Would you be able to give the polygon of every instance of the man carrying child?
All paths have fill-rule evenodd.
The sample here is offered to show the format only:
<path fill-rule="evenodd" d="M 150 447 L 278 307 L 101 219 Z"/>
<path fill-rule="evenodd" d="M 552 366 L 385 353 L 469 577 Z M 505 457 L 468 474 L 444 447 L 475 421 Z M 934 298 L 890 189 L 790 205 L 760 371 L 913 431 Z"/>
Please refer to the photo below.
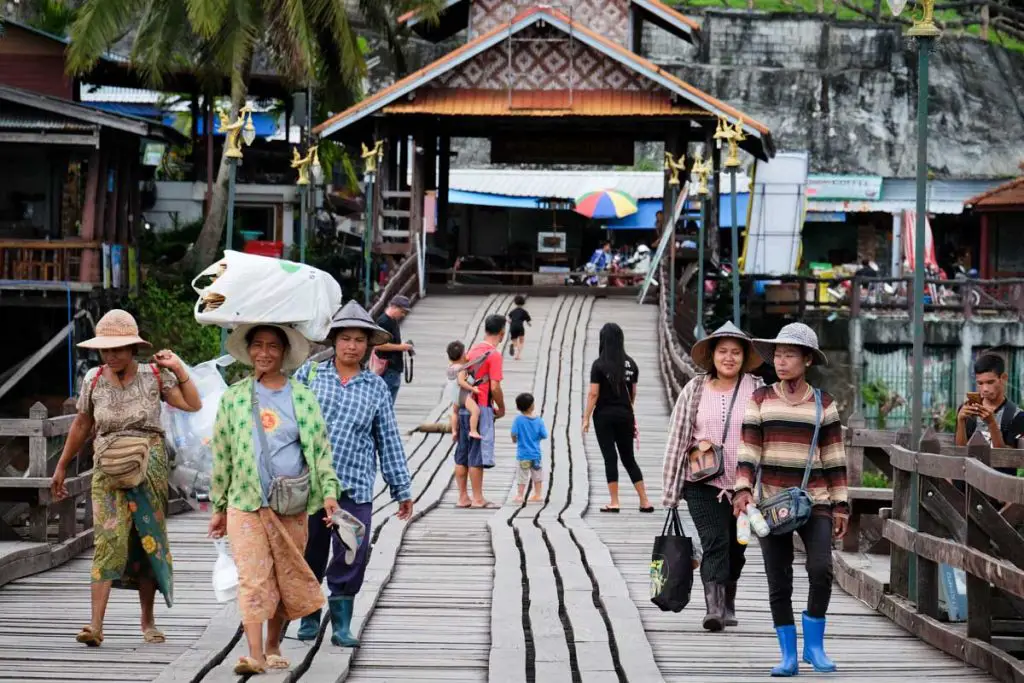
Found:
<path fill-rule="evenodd" d="M 543 471 L 541 463 L 541 441 L 548 438 L 548 433 L 542 418 L 534 415 L 535 400 L 531 393 L 522 393 L 516 397 L 516 406 L 520 413 L 513 422 L 511 429 L 511 440 L 516 444 L 518 496 L 513 500 L 517 503 L 523 503 L 527 485 L 532 479 L 533 493 L 529 500 L 533 502 L 540 502 L 543 483 Z"/>
<path fill-rule="evenodd" d="M 453 441 L 458 441 L 459 425 L 458 413 L 462 408 L 469 412 L 469 438 L 482 439 L 479 430 L 480 409 L 475 399 L 481 390 L 476 385 L 475 373 L 487 356 L 480 356 L 471 363 L 466 356 L 465 345 L 459 341 L 452 341 L 447 348 L 447 353 L 450 363 L 447 371 L 448 387 L 445 394 L 451 396 L 452 406 L 450 421 Z"/>

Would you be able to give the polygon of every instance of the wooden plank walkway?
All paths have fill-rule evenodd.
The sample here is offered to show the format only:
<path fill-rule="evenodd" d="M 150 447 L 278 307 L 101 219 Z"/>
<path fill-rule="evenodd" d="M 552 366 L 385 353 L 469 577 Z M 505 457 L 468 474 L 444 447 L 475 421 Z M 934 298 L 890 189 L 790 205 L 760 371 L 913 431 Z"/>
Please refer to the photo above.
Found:
<path fill-rule="evenodd" d="M 621 515 L 601 515 L 596 511 L 607 499 L 602 460 L 593 436 L 584 440 L 579 428 L 600 325 L 613 320 L 626 330 L 628 350 L 642 367 L 638 408 L 642 448 L 640 460 L 653 502 L 659 503 L 661 460 L 669 409 L 656 367 L 656 309 L 627 300 L 599 299 L 570 292 L 561 297 L 530 299 L 527 305 L 534 319 L 522 361 L 506 360 L 505 396 L 509 415 L 497 425 L 496 467 L 486 473 L 486 495 L 502 507 L 489 511 L 455 509 L 451 436 L 415 433 L 405 441 L 417 510 L 411 522 L 399 522 L 382 479 L 377 481 L 372 556 L 352 627 L 363 642 L 356 650 L 332 647 L 326 617 L 318 641 L 308 645 L 287 637 L 284 646 L 294 670 L 255 678 L 267 682 L 471 681 L 592 683 L 765 679 L 777 656 L 760 553 L 752 546 L 738 601 L 741 626 L 718 635 L 701 630 L 702 598 L 698 582 L 692 605 L 679 614 L 661 613 L 649 601 L 648 565 L 651 542 L 663 522 L 662 514 L 640 515 L 634 493 L 623 490 Z M 158 605 L 158 620 L 169 636 L 166 645 L 144 645 L 139 634 L 137 601 L 131 592 L 113 594 L 104 646 L 96 650 L 78 646 L 72 636 L 89 617 L 87 554 L 65 566 L 0 589 L 0 680 L 49 681 L 139 681 L 216 683 L 241 681 L 230 669 L 245 645 L 238 637 L 237 611 L 213 602 L 210 580 L 215 551 L 205 535 L 206 515 L 195 513 L 170 519 L 175 558 L 177 603 L 171 611 Z M 912 676 L 971 682 L 993 680 L 923 644 L 836 588 L 832 602 L 829 646 L 842 671 L 814 680 L 877 681 Z M 444 346 L 455 337 L 468 343 L 479 337 L 486 314 L 507 312 L 512 293 L 479 297 L 431 296 L 418 303 L 403 325 L 403 335 L 418 347 L 413 382 L 402 387 L 395 410 L 402 430 L 446 418 Z M 546 475 L 543 504 L 514 505 L 516 462 L 508 431 L 515 413 L 514 397 L 531 390 L 552 436 L 543 451 Z M 806 599 L 806 580 L 797 569 L 796 603 Z"/>
<path fill-rule="evenodd" d="M 671 683 L 744 680 L 767 677 L 769 669 L 777 663 L 778 651 L 767 600 L 767 587 L 761 554 L 755 544 L 750 546 L 737 600 L 739 626 L 714 635 L 701 629 L 704 603 L 699 576 L 695 585 L 691 604 L 680 613 L 662 612 L 649 601 L 649 563 L 652 538 L 659 533 L 664 520 L 661 510 L 661 468 L 670 408 L 657 370 L 656 308 L 622 300 L 606 299 L 597 301 L 588 327 L 587 366 L 596 358 L 598 333 L 604 322 L 616 322 L 625 329 L 627 351 L 641 368 L 637 408 L 641 445 L 638 461 L 645 476 L 648 491 L 658 510 L 654 515 L 639 514 L 637 497 L 622 474 L 621 515 L 601 515 L 597 510 L 608 498 L 600 452 L 593 434 L 586 441 L 587 457 L 591 464 L 591 505 L 584 519 L 605 543 L 627 581 L 664 679 Z M 802 664 L 800 679 L 839 681 L 893 681 L 903 677 L 964 682 L 996 680 L 923 643 L 859 601 L 834 586 L 826 642 L 828 651 L 839 667 L 838 673 L 818 675 Z M 794 606 L 798 613 L 807 596 L 806 575 L 798 558 L 795 569 Z M 690 535 L 697 537 L 687 515 L 685 519 Z"/>

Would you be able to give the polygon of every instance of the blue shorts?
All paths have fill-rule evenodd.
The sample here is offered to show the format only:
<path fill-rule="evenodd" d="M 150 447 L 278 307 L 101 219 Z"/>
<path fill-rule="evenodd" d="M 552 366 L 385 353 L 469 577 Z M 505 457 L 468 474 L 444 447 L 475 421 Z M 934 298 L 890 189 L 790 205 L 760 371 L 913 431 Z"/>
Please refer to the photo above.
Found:
<path fill-rule="evenodd" d="M 465 467 L 477 467 L 487 469 L 494 467 L 494 416 L 493 409 L 489 407 L 480 407 L 479 429 L 482 439 L 474 439 L 469 436 L 469 427 L 470 419 L 469 412 L 463 408 L 458 412 L 459 426 L 458 439 L 454 457 L 455 465 Z"/>

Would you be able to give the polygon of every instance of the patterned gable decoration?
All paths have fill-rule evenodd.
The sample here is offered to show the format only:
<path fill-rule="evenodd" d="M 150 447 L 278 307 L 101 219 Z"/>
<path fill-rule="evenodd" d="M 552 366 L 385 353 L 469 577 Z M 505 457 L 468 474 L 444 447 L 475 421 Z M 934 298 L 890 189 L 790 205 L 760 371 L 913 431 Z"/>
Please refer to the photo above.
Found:
<path fill-rule="evenodd" d="M 430 87 L 467 89 L 560 90 L 605 90 L 656 91 L 660 86 L 604 54 L 576 40 L 570 40 L 568 34 L 549 26 L 542 27 L 534 25 L 515 35 L 510 66 L 508 51 L 508 41 L 504 41 L 432 81 Z M 548 42 L 530 41 L 536 38 L 544 39 Z"/>
<path fill-rule="evenodd" d="M 554 0 L 547 3 L 555 10 L 571 17 L 571 19 L 613 41 L 626 45 L 629 25 L 629 0 Z M 470 37 L 479 36 L 499 26 L 508 25 L 515 15 L 522 11 L 540 3 L 536 0 L 472 0 L 470 14 Z"/>

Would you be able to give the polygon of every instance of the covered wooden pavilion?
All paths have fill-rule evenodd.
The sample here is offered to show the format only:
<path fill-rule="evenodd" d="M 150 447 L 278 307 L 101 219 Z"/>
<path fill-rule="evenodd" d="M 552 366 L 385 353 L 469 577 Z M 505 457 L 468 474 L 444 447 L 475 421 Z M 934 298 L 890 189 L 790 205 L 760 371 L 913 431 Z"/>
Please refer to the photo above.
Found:
<path fill-rule="evenodd" d="M 383 158 L 373 199 L 375 249 L 381 253 L 408 253 L 412 238 L 424 224 L 424 193 L 436 189 L 438 226 L 447 225 L 448 172 L 454 138 L 489 138 L 492 163 L 603 165 L 633 166 L 636 141 L 659 141 L 676 156 L 698 142 L 711 149 L 718 116 L 741 125 L 747 137 L 741 146 L 753 156 L 766 161 L 775 154 L 769 127 L 668 72 L 638 54 L 640 29 L 644 20 L 670 27 L 678 37 L 693 42 L 699 40 L 699 25 L 655 0 L 580 0 L 570 14 L 550 6 L 539 5 L 523 9 L 511 0 L 478 0 L 474 2 L 450 2 L 437 23 L 421 26 L 425 35 L 437 40 L 449 37 L 468 24 L 470 38 L 462 46 L 317 126 L 313 133 L 351 145 L 384 141 Z M 706 202 L 708 225 L 716 225 L 716 201 Z M 419 29 L 415 14 L 401 19 Z M 712 156 L 716 173 L 721 166 L 717 149 Z"/>
<path fill-rule="evenodd" d="M 965 208 L 980 215 L 980 275 L 982 279 L 1010 277 L 1020 277 L 1024 272 L 1024 248 L 1019 237 L 1021 228 L 1024 224 L 1024 175 L 965 201 Z"/>

